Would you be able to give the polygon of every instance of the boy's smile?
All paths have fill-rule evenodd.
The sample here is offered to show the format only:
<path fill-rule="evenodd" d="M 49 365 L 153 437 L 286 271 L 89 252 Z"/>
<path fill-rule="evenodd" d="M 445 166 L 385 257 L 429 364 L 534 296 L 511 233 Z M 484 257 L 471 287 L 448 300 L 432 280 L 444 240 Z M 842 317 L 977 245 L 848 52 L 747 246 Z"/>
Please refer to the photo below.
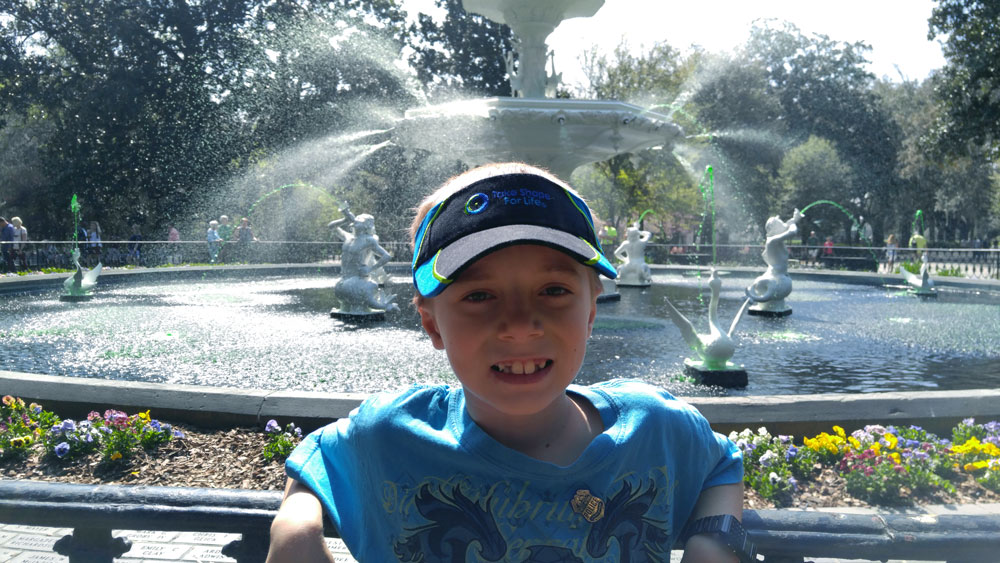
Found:
<path fill-rule="evenodd" d="M 592 270 L 564 253 L 545 246 L 524 244 L 504 248 L 487 255 L 472 264 L 439 296 L 423 300 L 419 307 L 423 324 L 436 348 L 446 350 L 450 362 L 465 391 L 467 411 L 483 428 L 562 412 L 568 400 L 565 390 L 580 368 L 596 312 L 596 295 Z"/>

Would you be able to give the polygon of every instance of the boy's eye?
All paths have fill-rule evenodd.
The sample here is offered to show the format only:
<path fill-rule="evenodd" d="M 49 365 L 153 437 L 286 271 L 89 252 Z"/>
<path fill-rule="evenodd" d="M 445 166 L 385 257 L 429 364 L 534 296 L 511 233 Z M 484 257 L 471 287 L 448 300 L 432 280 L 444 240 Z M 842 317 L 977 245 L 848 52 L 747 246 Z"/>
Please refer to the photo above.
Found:
<path fill-rule="evenodd" d="M 569 289 L 561 286 L 552 286 L 544 289 L 543 294 L 547 296 L 558 296 L 567 295 L 571 293 Z"/>
<path fill-rule="evenodd" d="M 484 291 L 476 291 L 469 294 L 462 298 L 464 301 L 477 303 L 482 302 L 488 300 L 491 296 L 490 294 Z"/>

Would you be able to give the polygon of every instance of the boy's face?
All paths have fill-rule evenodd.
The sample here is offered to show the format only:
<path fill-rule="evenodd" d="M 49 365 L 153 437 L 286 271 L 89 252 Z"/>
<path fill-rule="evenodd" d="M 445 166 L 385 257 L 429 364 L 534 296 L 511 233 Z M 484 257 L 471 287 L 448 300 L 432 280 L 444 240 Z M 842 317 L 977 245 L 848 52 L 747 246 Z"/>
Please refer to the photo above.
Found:
<path fill-rule="evenodd" d="M 596 313 L 596 295 L 590 269 L 562 252 L 543 246 L 526 244 L 507 247 L 487 255 L 472 264 L 441 295 L 423 300 L 419 307 L 422 323 L 436 348 L 446 350 L 450 362 L 465 391 L 467 408 L 473 419 L 480 423 L 501 422 L 511 417 L 538 414 L 562 397 L 581 366 Z"/>

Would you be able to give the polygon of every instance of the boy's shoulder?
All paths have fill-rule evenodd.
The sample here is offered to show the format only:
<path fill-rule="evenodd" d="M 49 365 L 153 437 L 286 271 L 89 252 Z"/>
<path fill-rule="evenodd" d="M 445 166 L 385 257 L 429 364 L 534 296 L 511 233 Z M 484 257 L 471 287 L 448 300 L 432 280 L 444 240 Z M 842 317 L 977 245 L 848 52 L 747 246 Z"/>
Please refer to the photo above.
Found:
<path fill-rule="evenodd" d="M 415 385 L 399 391 L 376 393 L 370 396 L 350 414 L 351 423 L 357 430 L 389 427 L 411 427 L 418 422 L 440 428 L 446 424 L 449 412 L 454 406 L 455 393 L 460 389 L 443 385 Z"/>
<path fill-rule="evenodd" d="M 697 409 L 688 403 L 673 396 L 670 392 L 655 385 L 643 381 L 631 379 L 615 379 L 584 386 L 573 385 L 569 389 L 585 396 L 600 409 L 603 403 L 620 414 L 640 420 L 657 420 L 663 422 L 676 422 L 679 418 L 699 422 L 704 419 Z"/>

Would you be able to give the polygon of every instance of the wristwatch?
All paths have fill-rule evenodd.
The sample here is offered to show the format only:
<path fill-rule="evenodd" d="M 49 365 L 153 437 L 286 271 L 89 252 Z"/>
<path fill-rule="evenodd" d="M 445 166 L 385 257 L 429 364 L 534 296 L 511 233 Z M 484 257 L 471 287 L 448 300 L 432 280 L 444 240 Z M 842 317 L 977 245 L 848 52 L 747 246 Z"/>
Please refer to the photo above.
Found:
<path fill-rule="evenodd" d="M 686 543 L 689 538 L 695 535 L 707 535 L 729 548 L 738 556 L 740 563 L 756 563 L 758 560 L 756 556 L 756 547 L 749 539 L 745 530 L 737 518 L 728 514 L 705 517 L 689 522 L 682 532 L 680 538 L 681 543 Z"/>

